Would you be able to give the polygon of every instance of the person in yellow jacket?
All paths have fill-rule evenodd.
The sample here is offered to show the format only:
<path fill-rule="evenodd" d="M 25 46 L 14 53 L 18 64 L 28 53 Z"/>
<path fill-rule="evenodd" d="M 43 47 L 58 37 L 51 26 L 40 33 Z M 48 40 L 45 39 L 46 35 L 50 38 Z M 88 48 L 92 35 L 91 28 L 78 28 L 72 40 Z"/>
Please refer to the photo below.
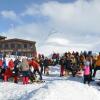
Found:
<path fill-rule="evenodd" d="M 98 70 L 100 70 L 100 54 L 99 52 L 99 56 L 98 56 L 96 61 L 94 70 L 93 77 L 95 77 L 97 69 Z"/>

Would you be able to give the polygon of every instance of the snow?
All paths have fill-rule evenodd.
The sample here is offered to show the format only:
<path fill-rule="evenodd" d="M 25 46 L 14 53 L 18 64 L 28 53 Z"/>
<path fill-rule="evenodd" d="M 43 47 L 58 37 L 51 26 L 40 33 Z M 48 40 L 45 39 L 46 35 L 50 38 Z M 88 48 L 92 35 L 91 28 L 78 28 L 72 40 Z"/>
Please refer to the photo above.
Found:
<path fill-rule="evenodd" d="M 100 79 L 100 70 L 97 70 L 96 74 L 95 78 L 96 76 L 96 79 Z"/>
<path fill-rule="evenodd" d="M 91 83 L 89 87 L 86 83 L 86 85 L 83 84 L 83 78 L 79 77 L 77 77 L 73 78 L 72 76 L 66 77 L 59 77 L 59 66 L 51 66 L 50 69 L 50 75 L 48 76 L 43 76 L 43 79 L 47 82 L 43 83 L 36 83 L 32 84 L 24 85 L 20 82 L 17 84 L 16 84 L 12 82 L 0 82 L 0 100 L 100 100 L 100 87 L 95 84 L 97 83 L 93 82 Z"/>

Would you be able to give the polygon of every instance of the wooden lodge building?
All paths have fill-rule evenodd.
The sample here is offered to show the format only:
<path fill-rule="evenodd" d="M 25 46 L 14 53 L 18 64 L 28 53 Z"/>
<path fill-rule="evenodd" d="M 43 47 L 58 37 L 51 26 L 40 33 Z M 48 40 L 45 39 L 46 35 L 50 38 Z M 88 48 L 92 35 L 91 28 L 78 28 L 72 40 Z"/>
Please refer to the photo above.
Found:
<path fill-rule="evenodd" d="M 21 56 L 25 56 L 29 57 L 36 56 L 36 45 L 35 47 L 36 42 L 34 41 L 25 40 L 21 39 L 13 38 L 15 39 L 7 39 L 6 37 L 0 36 L 0 53 L 5 54 L 3 53 L 7 54 Z"/>

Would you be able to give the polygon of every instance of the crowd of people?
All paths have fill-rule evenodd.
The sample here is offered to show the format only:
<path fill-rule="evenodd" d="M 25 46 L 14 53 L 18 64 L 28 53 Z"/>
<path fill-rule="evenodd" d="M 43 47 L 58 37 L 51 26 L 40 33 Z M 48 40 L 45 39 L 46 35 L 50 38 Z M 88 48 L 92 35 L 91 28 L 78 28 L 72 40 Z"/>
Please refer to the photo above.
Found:
<path fill-rule="evenodd" d="M 84 81 L 84 85 L 86 83 L 90 84 L 91 81 L 94 81 L 94 79 L 96 75 L 97 70 L 100 70 L 100 53 L 97 55 L 93 55 L 91 51 L 87 52 L 80 52 L 82 53 L 75 52 L 69 53 L 71 52 L 66 52 L 62 57 L 61 55 L 60 60 L 58 55 L 57 53 L 57 57 L 55 53 L 54 56 L 55 54 L 55 60 L 52 60 L 56 62 L 54 63 L 58 63 L 58 61 L 61 66 L 60 72 L 60 76 L 68 75 L 69 72 L 71 72 L 73 77 L 74 77 L 78 74 L 83 74 L 81 73 L 83 70 L 84 74 L 83 72 Z"/>
<path fill-rule="evenodd" d="M 21 60 L 20 61 L 20 57 L 16 58 L 13 62 L 13 59 L 9 60 L 8 65 L 6 59 L 0 59 L 0 78 L 5 82 L 7 82 L 9 78 L 13 77 L 14 83 L 18 83 L 18 80 L 21 76 L 22 74 L 22 78 L 23 84 L 28 84 L 29 82 L 29 78 L 33 76 L 34 79 L 37 71 L 38 75 L 39 73 L 40 79 L 41 81 L 42 79 L 42 75 L 39 69 L 40 65 L 39 64 L 36 60 L 35 58 L 29 59 L 24 58 Z M 32 66 L 34 69 L 34 70 L 32 73 L 31 68 Z"/>
<path fill-rule="evenodd" d="M 77 52 L 67 52 L 62 55 L 61 55 L 58 53 L 53 53 L 51 57 L 48 58 L 43 55 L 40 55 L 39 53 L 38 57 L 33 57 L 30 59 L 23 58 L 21 61 L 20 57 L 16 57 L 16 59 L 14 60 L 12 59 L 11 58 L 7 64 L 6 58 L 1 58 L 0 61 L 0 79 L 1 79 L 5 82 L 9 80 L 9 78 L 13 78 L 14 83 L 18 83 L 20 77 L 24 85 L 25 84 L 29 84 L 29 79 L 32 82 L 37 79 L 36 78 L 37 74 L 39 75 L 39 80 L 43 80 L 42 75 L 49 75 L 49 66 L 61 65 L 60 66 L 60 73 L 59 75 L 60 77 L 69 75 L 69 72 L 74 78 L 77 74 L 81 74 L 80 71 L 83 71 L 84 73 L 83 78 L 84 76 L 84 84 L 86 83 L 90 84 L 91 81 L 93 81 L 93 77 L 95 77 L 97 69 L 98 70 L 100 70 L 100 53 L 97 55 L 93 55 L 92 52 L 85 52 L 81 53 Z M 30 69 L 34 68 L 33 69 L 33 70 Z"/>

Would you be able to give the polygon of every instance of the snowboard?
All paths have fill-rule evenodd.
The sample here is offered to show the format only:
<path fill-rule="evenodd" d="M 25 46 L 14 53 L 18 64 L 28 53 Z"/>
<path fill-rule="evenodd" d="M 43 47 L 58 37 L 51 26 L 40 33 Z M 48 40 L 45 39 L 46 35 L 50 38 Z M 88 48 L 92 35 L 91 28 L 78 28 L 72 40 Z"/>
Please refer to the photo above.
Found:
<path fill-rule="evenodd" d="M 30 83 L 32 84 L 33 83 L 44 83 L 46 81 L 42 80 L 34 80 Z"/>

